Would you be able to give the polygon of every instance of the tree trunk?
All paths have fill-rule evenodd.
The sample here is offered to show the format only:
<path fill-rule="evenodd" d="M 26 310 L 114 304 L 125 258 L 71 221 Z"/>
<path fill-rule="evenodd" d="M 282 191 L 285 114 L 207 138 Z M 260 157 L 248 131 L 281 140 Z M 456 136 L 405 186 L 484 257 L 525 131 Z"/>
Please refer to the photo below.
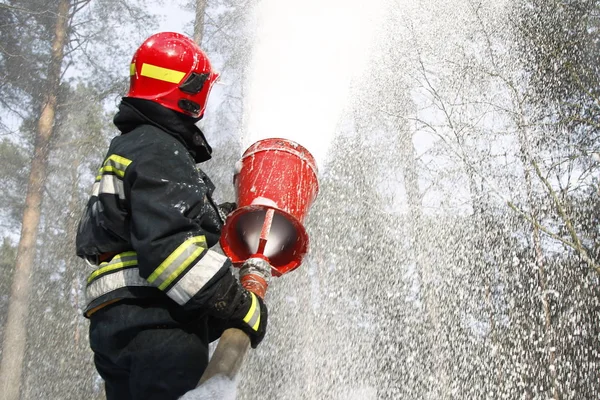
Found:
<path fill-rule="evenodd" d="M 537 267 L 538 282 L 544 315 L 544 329 L 546 349 L 548 357 L 548 369 L 550 373 L 552 390 L 552 396 L 553 400 L 559 400 L 561 397 L 558 384 L 558 379 L 552 321 L 548 295 L 548 281 L 545 267 L 544 258 L 539 229 L 535 224 L 532 224 L 532 239 Z M 538 209 L 535 203 L 531 173 L 531 169 L 532 159 L 528 143 L 527 133 L 523 127 L 526 124 L 522 121 L 517 121 L 520 125 L 519 134 L 520 156 L 523 165 L 526 187 L 527 200 L 531 216 L 534 221 L 537 221 L 539 217 Z"/>
<path fill-rule="evenodd" d="M 487 233 L 490 231 L 490 222 L 485 210 L 489 208 L 487 199 L 483 199 L 484 193 L 483 188 L 478 184 L 476 179 L 477 173 L 475 168 L 465 162 L 465 171 L 469 180 L 469 187 L 473 212 L 474 222 L 476 229 L 475 249 L 484 249 L 488 240 Z M 492 347 L 500 349 L 501 345 L 497 328 L 493 293 L 494 281 L 493 270 L 489 270 L 485 268 L 482 273 L 481 278 L 481 284 L 484 289 L 485 304 L 488 311 L 488 319 L 490 326 L 490 332 L 488 337 Z M 493 360 L 496 378 L 494 382 L 496 388 L 500 389 L 504 380 L 504 372 L 502 366 L 502 358 L 496 355 Z M 488 164 L 481 167 L 489 170 L 492 166 Z M 479 262 L 485 263 L 481 256 L 478 256 Z"/>
<path fill-rule="evenodd" d="M 443 344 L 440 339 L 443 335 L 443 326 L 438 325 L 440 320 L 438 303 L 436 299 L 436 288 L 433 282 L 435 273 L 427 259 L 426 248 L 424 242 L 425 238 L 421 191 L 419 187 L 419 179 L 417 155 L 412 139 L 412 134 L 402 121 L 398 119 L 397 124 L 399 144 L 398 152 L 401 156 L 402 162 L 402 171 L 408 206 L 410 226 L 409 230 L 412 241 L 412 257 L 416 270 L 419 288 L 419 295 L 422 302 L 422 312 L 419 336 L 423 343 L 422 349 L 426 349 L 421 356 L 421 362 L 424 367 L 423 383 L 425 392 L 421 393 L 423 397 L 440 399 L 447 398 L 449 391 L 449 378 L 443 358 Z M 431 384 L 429 378 L 436 376 L 436 384 Z"/>
<path fill-rule="evenodd" d="M 198 45 L 202 45 L 202 41 L 203 37 L 205 22 L 205 12 L 207 4 L 207 0 L 195 0 L 196 7 L 195 8 L 195 17 L 193 39 Z"/>
<path fill-rule="evenodd" d="M 52 46 L 51 59 L 48 68 L 47 84 L 45 88 L 45 100 L 38 122 L 34 151 L 29 178 L 22 224 L 22 229 L 19 243 L 7 319 L 3 348 L 3 355 L 0 367 L 0 391 L 3 395 L 3 400 L 19 400 L 21 379 L 27 334 L 26 324 L 27 320 L 30 285 L 31 268 L 35 258 L 37 233 L 40 219 L 41 207 L 44 186 L 47 175 L 47 163 L 49 148 L 49 144 L 53 131 L 62 64 L 64 56 L 64 47 L 67 41 L 67 34 L 70 0 L 60 0 L 58 4 L 57 18 Z"/>

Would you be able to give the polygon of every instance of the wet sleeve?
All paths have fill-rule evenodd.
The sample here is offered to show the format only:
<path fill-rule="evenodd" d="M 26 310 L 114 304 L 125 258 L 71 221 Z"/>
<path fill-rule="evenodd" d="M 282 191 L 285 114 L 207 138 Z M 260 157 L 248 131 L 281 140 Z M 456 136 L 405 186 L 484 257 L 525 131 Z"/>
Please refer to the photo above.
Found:
<path fill-rule="evenodd" d="M 208 243 L 215 243 L 218 239 L 218 232 L 209 232 L 202 227 L 203 212 L 209 207 L 207 195 L 208 187 L 204 184 L 187 152 L 163 146 L 146 152 L 133 161 L 127 171 L 126 181 L 131 219 L 130 230 L 132 247 L 137 253 L 140 275 L 179 304 L 188 308 L 205 307 L 218 289 L 220 280 L 231 280 L 230 259 L 210 249 Z"/>

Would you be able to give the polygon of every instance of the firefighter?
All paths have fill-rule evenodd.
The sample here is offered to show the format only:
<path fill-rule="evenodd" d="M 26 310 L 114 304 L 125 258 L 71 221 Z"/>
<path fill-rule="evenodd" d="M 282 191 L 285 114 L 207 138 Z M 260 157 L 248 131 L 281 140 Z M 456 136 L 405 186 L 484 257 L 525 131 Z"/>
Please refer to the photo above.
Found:
<path fill-rule="evenodd" d="M 121 133 L 112 140 L 94 183 L 91 195 L 79 224 L 76 242 L 77 254 L 96 267 L 87 279 L 85 316 L 90 319 L 90 341 L 96 367 L 104 381 L 107 400 L 144 399 L 176 399 L 196 386 L 208 362 L 208 344 L 229 327 L 239 328 L 248 333 L 253 349 L 263 340 L 267 323 L 267 309 L 260 298 L 242 287 L 232 274 L 230 259 L 210 249 L 218 242 L 224 219 L 224 214 L 211 197 L 214 187 L 209 178 L 195 165 L 210 159 L 212 150 L 201 130 L 195 124 L 204 114 L 208 95 L 217 77 L 205 53 L 190 38 L 177 33 L 164 32 L 150 36 L 135 53 L 130 66 L 130 89 L 120 104 L 114 123 Z"/>

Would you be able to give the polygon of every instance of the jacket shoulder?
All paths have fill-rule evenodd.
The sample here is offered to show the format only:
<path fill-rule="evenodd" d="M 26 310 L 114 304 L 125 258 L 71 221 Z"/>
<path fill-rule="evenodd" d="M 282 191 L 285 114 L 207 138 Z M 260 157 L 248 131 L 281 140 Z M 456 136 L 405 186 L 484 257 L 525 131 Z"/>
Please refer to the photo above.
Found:
<path fill-rule="evenodd" d="M 127 133 L 117 136 L 111 142 L 109 150 L 109 154 L 117 154 L 133 161 L 144 154 L 160 154 L 163 158 L 168 158 L 170 154 L 178 158 L 188 158 L 192 160 L 191 156 L 183 144 L 175 138 L 160 128 L 150 125 L 142 125 Z"/>

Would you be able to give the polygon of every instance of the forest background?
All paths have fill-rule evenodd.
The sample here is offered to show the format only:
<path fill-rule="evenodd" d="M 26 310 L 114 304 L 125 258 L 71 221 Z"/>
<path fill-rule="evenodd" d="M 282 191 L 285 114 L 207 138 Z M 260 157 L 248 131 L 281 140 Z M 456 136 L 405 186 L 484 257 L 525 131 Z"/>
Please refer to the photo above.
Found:
<path fill-rule="evenodd" d="M 306 224 L 314 244 L 302 268 L 275 282 L 269 295 L 270 315 L 268 338 L 247 360 L 240 379 L 239 398 L 250 399 L 259 391 L 268 399 L 545 399 L 598 399 L 600 395 L 600 61 L 600 0 L 430 1 L 387 1 L 386 20 L 366 75 L 356 82 L 320 176 L 320 195 Z M 127 89 L 129 58 L 144 38 L 166 26 L 162 9 L 169 7 L 168 26 L 193 36 L 209 54 L 222 76 L 202 125 L 216 153 L 205 168 L 218 186 L 218 200 L 233 199 L 232 167 L 241 154 L 246 86 L 253 46 L 252 11 L 256 1 L 204 0 L 154 3 L 140 0 L 1 0 L 0 9 L 0 333 L 3 377 L 10 377 L 14 399 L 103 399 L 102 382 L 95 373 L 87 339 L 87 321 L 81 316 L 88 267 L 74 256 L 73 243 L 77 222 L 106 147 L 116 131 L 111 122 L 118 102 Z M 312 129 L 310 116 L 298 112 L 298 121 Z"/>

